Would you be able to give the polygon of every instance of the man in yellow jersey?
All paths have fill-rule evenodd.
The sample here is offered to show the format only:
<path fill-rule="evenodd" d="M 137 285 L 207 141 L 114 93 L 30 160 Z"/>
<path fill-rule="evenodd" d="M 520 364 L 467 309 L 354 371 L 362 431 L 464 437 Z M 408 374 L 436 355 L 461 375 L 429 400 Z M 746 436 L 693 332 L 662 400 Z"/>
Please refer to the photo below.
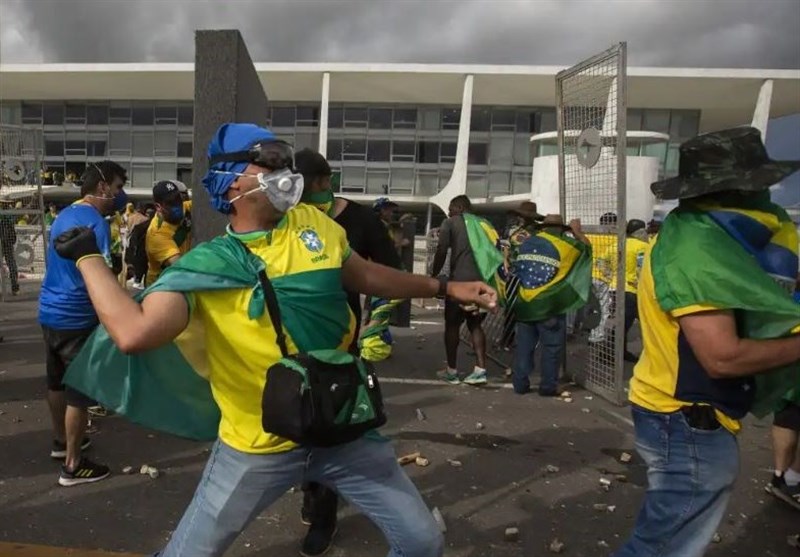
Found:
<path fill-rule="evenodd" d="M 602 344 L 613 348 L 614 332 L 613 325 L 609 330 L 608 322 L 614 314 L 616 295 L 618 266 L 617 261 L 617 238 L 616 234 L 617 216 L 613 211 L 602 215 L 600 219 L 601 233 L 586 235 L 591 243 L 593 252 L 592 281 L 593 292 L 598 301 L 600 308 L 600 322 L 590 333 L 588 341 L 593 344 Z M 611 353 L 614 349 L 610 347 L 607 352 Z"/>
<path fill-rule="evenodd" d="M 214 207 L 230 217 L 226 236 L 206 243 L 177 262 L 137 304 L 113 279 L 96 253 L 91 231 L 75 229 L 57 239 L 60 254 L 76 261 L 108 336 L 126 353 L 140 353 L 178 341 L 190 322 L 202 325 L 204 356 L 210 388 L 221 415 L 216 442 L 193 500 L 160 556 L 221 556 L 251 521 L 292 487 L 304 481 L 315 481 L 331 487 L 376 523 L 386 535 L 390 557 L 442 557 L 444 548 L 443 536 L 421 496 L 398 464 L 391 444 L 373 434 L 333 447 L 301 446 L 263 430 L 261 397 L 266 383 L 265 371 L 280 360 L 279 338 L 266 311 L 258 312 L 259 297 L 252 286 L 205 290 L 169 280 L 176 269 L 196 253 L 207 252 L 217 266 L 236 265 L 238 260 L 221 258 L 244 246 L 259 262 L 275 289 L 279 305 L 292 311 L 285 311 L 281 336 L 292 351 L 348 349 L 356 323 L 347 305 L 346 290 L 387 298 L 427 298 L 444 294 L 461 302 L 496 307 L 496 292 L 481 282 L 452 282 L 406 273 L 365 260 L 350 249 L 343 229 L 316 207 L 300 203 L 304 180 L 295 171 L 291 146 L 278 140 L 271 131 L 252 124 L 225 124 L 217 131 L 208 148 L 210 168 L 203 181 Z"/>
<path fill-rule="evenodd" d="M 736 436 L 742 419 L 759 399 L 758 386 L 786 371 L 796 375 L 800 360 L 800 309 L 778 282 L 778 276 L 794 277 L 797 267 L 797 232 L 784 210 L 770 202 L 768 187 L 800 168 L 800 161 L 770 161 L 757 129 L 738 128 L 699 136 L 680 145 L 680 176 L 652 184 L 651 190 L 659 199 L 680 199 L 679 206 L 663 221 L 656 244 L 646 253 L 638 285 L 638 307 L 644 347 L 629 387 L 637 449 L 648 468 L 648 489 L 631 537 L 613 557 L 701 557 L 723 518 L 740 467 Z M 776 333 L 755 335 L 748 324 L 758 320 L 765 331 L 768 324 Z M 775 371 L 761 379 L 755 375 L 770 371 Z"/>
<path fill-rule="evenodd" d="M 649 247 L 645 221 L 637 219 L 632 219 L 627 223 L 625 249 L 626 262 L 625 273 L 626 277 L 625 294 L 625 336 L 624 357 L 625 361 L 636 363 L 639 357 L 628 350 L 628 333 L 634 322 L 638 318 L 637 301 L 637 293 L 639 277 L 644 259 L 645 253 Z"/>
<path fill-rule="evenodd" d="M 191 201 L 184 201 L 177 181 L 168 180 L 157 182 L 153 188 L 153 198 L 156 208 L 156 214 L 149 224 L 146 235 L 145 242 L 148 264 L 148 269 L 145 284 L 149 286 L 154 283 L 163 270 L 172 264 L 190 249 L 191 245 L 190 227 L 186 218 L 187 212 L 191 210 Z"/>

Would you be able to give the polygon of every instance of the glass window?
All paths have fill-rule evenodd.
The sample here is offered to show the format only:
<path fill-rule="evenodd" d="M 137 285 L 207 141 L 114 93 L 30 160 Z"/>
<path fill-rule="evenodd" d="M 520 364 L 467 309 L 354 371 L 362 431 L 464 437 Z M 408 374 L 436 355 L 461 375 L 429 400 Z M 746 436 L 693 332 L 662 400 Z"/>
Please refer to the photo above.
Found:
<path fill-rule="evenodd" d="M 193 126 L 193 105 L 182 105 L 178 107 L 178 124 L 182 126 Z"/>
<path fill-rule="evenodd" d="M 344 139 L 342 152 L 343 154 L 343 160 L 364 160 L 366 152 L 366 140 L 358 139 Z"/>
<path fill-rule="evenodd" d="M 296 115 L 294 106 L 284 107 L 277 106 L 272 108 L 272 116 L 271 121 L 272 127 L 287 128 L 294 128 Z"/>
<path fill-rule="evenodd" d="M 149 132 L 143 133 L 134 133 L 132 139 L 132 157 L 142 157 L 151 158 L 154 154 L 154 149 L 153 134 Z"/>
<path fill-rule="evenodd" d="M 642 129 L 646 131 L 652 131 L 656 132 L 669 133 L 670 114 L 670 110 L 648 109 L 643 112 L 643 122 Z"/>
<path fill-rule="evenodd" d="M 64 136 L 60 134 L 44 134 L 44 150 L 45 156 L 53 156 L 62 157 L 64 154 Z"/>
<path fill-rule="evenodd" d="M 550 156 L 558 154 L 558 148 L 557 143 L 544 142 L 540 142 L 537 148 L 537 152 L 536 156 Z"/>
<path fill-rule="evenodd" d="M 331 189 L 336 193 L 341 192 L 341 170 L 339 169 L 333 168 L 331 178 Z"/>
<path fill-rule="evenodd" d="M 510 172 L 491 172 L 489 175 L 489 193 L 495 195 L 508 194 L 510 191 Z"/>
<path fill-rule="evenodd" d="M 531 173 L 516 171 L 514 173 L 512 187 L 512 193 L 516 194 L 523 193 L 530 193 L 532 190 L 532 186 Z"/>
<path fill-rule="evenodd" d="M 109 124 L 131 124 L 131 108 L 128 106 L 111 106 L 109 110 Z"/>
<path fill-rule="evenodd" d="M 132 125 L 137 126 L 152 126 L 154 122 L 153 107 L 152 105 L 134 105 L 131 110 L 131 117 Z"/>
<path fill-rule="evenodd" d="M 389 191 L 390 175 L 388 171 L 367 170 L 366 192 L 370 194 L 381 195 L 388 195 Z"/>
<path fill-rule="evenodd" d="M 331 161 L 340 161 L 342 158 L 342 139 L 329 139 L 327 142 L 327 159 Z"/>
<path fill-rule="evenodd" d="M 365 188 L 365 166 L 344 166 L 342 169 L 342 177 L 341 192 L 364 192 Z"/>
<path fill-rule="evenodd" d="M 417 108 L 395 108 L 393 116 L 393 127 L 397 129 L 411 129 L 416 128 L 417 118 Z"/>
<path fill-rule="evenodd" d="M 181 181 L 185 184 L 191 188 L 191 184 L 193 183 L 192 174 L 192 167 L 187 165 L 177 165 L 177 179 Z"/>
<path fill-rule="evenodd" d="M 344 112 L 344 126 L 347 128 L 363 128 L 367 126 L 368 112 L 366 108 L 358 107 L 345 107 Z"/>
<path fill-rule="evenodd" d="M 65 118 L 64 120 L 66 124 L 86 124 L 86 106 L 82 104 L 67 104 L 65 108 Z"/>
<path fill-rule="evenodd" d="M 487 182 L 486 175 L 482 173 L 469 172 L 467 177 L 466 192 L 469 197 L 474 198 L 483 198 L 487 197 Z"/>
<path fill-rule="evenodd" d="M 156 106 L 154 111 L 155 113 L 155 125 L 173 125 L 177 124 L 177 106 Z"/>
<path fill-rule="evenodd" d="M 417 173 L 414 191 L 414 195 L 431 196 L 438 194 L 439 177 L 437 172 L 429 172 L 421 171 Z"/>
<path fill-rule="evenodd" d="M 296 132 L 294 147 L 296 151 L 308 148 L 316 151 L 319 146 L 319 137 L 317 132 L 311 131 L 304 131 L 300 132 Z"/>
<path fill-rule="evenodd" d="M 532 161 L 531 156 L 531 144 L 528 135 L 524 135 L 516 134 L 514 141 L 514 147 L 513 164 L 521 166 L 530 166 Z"/>
<path fill-rule="evenodd" d="M 538 133 L 550 132 L 551 131 L 556 131 L 557 127 L 556 122 L 556 113 L 554 109 L 544 109 L 540 114 L 539 126 Z"/>
<path fill-rule="evenodd" d="M 43 121 L 44 125 L 64 125 L 64 105 L 60 103 L 55 104 L 43 104 Z"/>
<path fill-rule="evenodd" d="M 445 163 L 454 163 L 456 158 L 457 148 L 457 143 L 453 142 L 442 142 L 440 148 L 440 162 Z"/>
<path fill-rule="evenodd" d="M 509 131 L 515 131 L 516 115 L 514 109 L 496 109 L 492 111 L 492 130 Z"/>
<path fill-rule="evenodd" d="M 8 124 L 19 124 L 21 120 L 21 111 L 19 103 L 12 103 L 2 102 L 0 105 L 0 122 Z"/>
<path fill-rule="evenodd" d="M 535 133 L 536 114 L 535 112 L 521 111 L 516 112 L 516 123 L 515 128 L 517 132 L 526 133 Z"/>
<path fill-rule="evenodd" d="M 130 178 L 130 182 L 134 187 L 143 188 L 152 188 L 153 184 L 153 165 L 144 163 L 134 163 L 132 166 L 132 170 Z"/>
<path fill-rule="evenodd" d="M 489 164 L 493 166 L 506 167 L 512 165 L 513 151 L 514 149 L 513 145 L 514 141 L 513 137 L 501 137 L 493 136 L 490 141 Z"/>
<path fill-rule="evenodd" d="M 41 124 L 42 120 L 42 104 L 25 103 L 23 102 L 21 106 L 21 119 L 23 124 Z"/>
<path fill-rule="evenodd" d="M 319 108 L 315 106 L 298 106 L 297 108 L 296 117 L 297 125 L 305 127 L 315 127 L 319 125 Z"/>
<path fill-rule="evenodd" d="M 472 131 L 487 131 L 490 129 L 491 111 L 487 108 L 477 108 L 472 110 L 471 114 L 470 129 Z"/>
<path fill-rule="evenodd" d="M 65 155 L 71 155 L 86 156 L 87 152 L 86 137 L 83 133 L 77 132 L 67 133 L 65 140 L 64 151 Z"/>
<path fill-rule="evenodd" d="M 109 135 L 108 156 L 130 156 L 131 146 L 131 134 L 129 130 L 110 130 Z"/>
<path fill-rule="evenodd" d="M 178 137 L 177 154 L 178 158 L 191 158 L 193 155 L 193 142 L 191 138 L 186 138 Z"/>
<path fill-rule="evenodd" d="M 447 108 L 441 110 L 441 129 L 458 129 L 460 121 L 460 109 L 456 108 Z"/>
<path fill-rule="evenodd" d="M 421 110 L 421 119 L 422 129 L 429 130 L 440 130 L 440 120 L 441 116 L 439 108 L 426 108 Z"/>
<path fill-rule="evenodd" d="M 693 137 L 698 133 L 698 112 L 690 110 L 672 110 L 670 130 L 670 137 L 676 139 L 685 139 Z"/>
<path fill-rule="evenodd" d="M 87 124 L 92 125 L 107 125 L 109 117 L 109 107 L 105 105 L 89 105 L 87 108 Z"/>
<path fill-rule="evenodd" d="M 668 178 L 678 175 L 679 169 L 679 143 L 671 143 L 668 148 L 664 170 L 664 176 Z"/>
<path fill-rule="evenodd" d="M 368 143 L 367 160 L 371 162 L 388 162 L 390 159 L 390 141 L 386 140 L 376 140 L 370 139 Z"/>
<path fill-rule="evenodd" d="M 176 163 L 172 162 L 159 162 L 155 164 L 155 172 L 154 181 L 169 180 L 173 180 L 177 178 L 177 172 Z"/>
<path fill-rule="evenodd" d="M 391 128 L 392 122 L 392 109 L 388 108 L 369 108 L 369 129 L 387 129 Z"/>
<path fill-rule="evenodd" d="M 168 130 L 166 131 L 157 131 L 155 134 L 155 156 L 174 156 L 177 154 L 176 141 L 176 135 L 174 130 Z"/>
<path fill-rule="evenodd" d="M 439 164 L 439 143 L 430 141 L 420 141 L 417 150 L 417 162 L 425 164 Z"/>
<path fill-rule="evenodd" d="M 642 111 L 639 109 L 628 109 L 626 116 L 626 129 L 629 131 L 637 131 L 641 130 L 641 123 Z"/>
<path fill-rule="evenodd" d="M 411 168 L 394 168 L 391 172 L 391 179 L 389 191 L 390 194 L 408 194 L 413 192 L 414 180 L 414 170 Z"/>
<path fill-rule="evenodd" d="M 409 161 L 413 162 L 415 160 L 416 144 L 412 141 L 392 141 L 392 161 Z"/>
<path fill-rule="evenodd" d="M 486 143 L 470 143 L 468 151 L 468 164 L 473 165 L 487 165 L 487 159 L 488 147 Z"/>
<path fill-rule="evenodd" d="M 91 157 L 103 157 L 107 155 L 106 151 L 107 143 L 107 134 L 103 133 L 90 133 L 87 139 L 87 155 Z"/>
<path fill-rule="evenodd" d="M 331 128 L 338 129 L 343 127 L 343 108 L 329 108 L 328 119 L 328 127 Z"/>
<path fill-rule="evenodd" d="M 642 156 L 652 156 L 658 158 L 660 164 L 663 164 L 666 156 L 667 148 L 667 144 L 662 142 L 663 143 L 657 143 L 645 145 L 642 149 Z"/>

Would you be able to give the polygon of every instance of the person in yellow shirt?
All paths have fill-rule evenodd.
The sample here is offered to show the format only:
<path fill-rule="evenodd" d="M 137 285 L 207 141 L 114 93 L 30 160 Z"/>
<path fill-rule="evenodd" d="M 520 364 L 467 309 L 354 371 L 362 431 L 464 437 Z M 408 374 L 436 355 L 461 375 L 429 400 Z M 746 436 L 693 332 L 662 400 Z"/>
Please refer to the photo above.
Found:
<path fill-rule="evenodd" d="M 600 320 L 598 324 L 589 334 L 589 342 L 596 345 L 603 344 L 609 348 L 606 352 L 612 351 L 614 342 L 614 331 L 613 326 L 608 330 L 608 322 L 614 314 L 616 296 L 618 264 L 617 259 L 617 246 L 618 240 L 616 232 L 617 214 L 610 212 L 602 215 L 600 219 L 601 232 L 594 234 L 585 234 L 592 246 L 593 261 L 592 270 L 592 284 L 593 294 L 597 298 L 600 308 Z"/>
<path fill-rule="evenodd" d="M 625 332 L 624 361 L 636 363 L 639 357 L 628 350 L 628 333 L 634 322 L 638 318 L 637 301 L 637 295 L 639 276 L 646 252 L 649 248 L 648 237 L 645 229 L 646 225 L 644 221 L 637 219 L 631 219 L 627 225 L 626 231 L 625 254 L 626 260 L 625 273 L 626 277 L 625 292 Z"/>
<path fill-rule="evenodd" d="M 179 187 L 176 181 L 158 181 L 153 188 L 153 200 L 156 206 L 156 213 L 147 230 L 145 242 L 148 264 L 145 286 L 152 285 L 164 269 L 175 262 L 179 257 L 187 252 L 191 246 L 191 231 L 186 215 L 191 209 L 191 201 L 184 201 Z"/>
<path fill-rule="evenodd" d="M 346 290 L 386 298 L 428 298 L 444 294 L 463 304 L 475 304 L 490 310 L 496 307 L 497 293 L 482 282 L 457 282 L 406 273 L 365 260 L 350 248 L 344 230 L 318 208 L 300 202 L 304 179 L 294 171 L 293 151 L 270 131 L 252 124 L 224 124 L 215 134 L 208 149 L 210 169 L 203 180 L 213 207 L 230 218 L 227 233 L 204 247 L 217 265 L 229 249 L 246 250 L 248 266 L 255 263 L 274 285 L 281 306 L 287 308 L 280 331 L 276 331 L 267 310 L 257 313 L 258 292 L 249 284 L 218 289 L 193 289 L 184 282 L 171 283 L 167 272 L 157 286 L 138 303 L 114 280 L 99 256 L 91 229 L 72 229 L 56 238 L 58 254 L 76 263 L 102 323 L 117 346 L 127 353 L 142 353 L 169 345 L 185 332 L 191 321 L 203 325 L 202 365 L 207 368 L 210 389 L 221 415 L 217 439 L 195 495 L 160 556 L 216 557 L 222 555 L 254 518 L 301 481 L 318 481 L 334 489 L 377 524 L 386 535 L 390 555 L 410 557 L 443 557 L 445 541 L 426 503 L 398 463 L 392 444 L 371 434 L 333 447 L 300 445 L 264 430 L 262 402 L 267 370 L 281 359 L 281 343 L 295 352 L 346 350 L 351 341 L 355 319 L 347 304 Z"/>

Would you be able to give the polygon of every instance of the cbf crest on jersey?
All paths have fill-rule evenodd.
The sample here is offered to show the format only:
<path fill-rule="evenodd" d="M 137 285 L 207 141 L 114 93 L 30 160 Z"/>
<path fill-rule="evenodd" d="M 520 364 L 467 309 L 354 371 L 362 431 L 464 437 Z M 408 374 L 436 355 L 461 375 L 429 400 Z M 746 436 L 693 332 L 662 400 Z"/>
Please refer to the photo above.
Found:
<path fill-rule="evenodd" d="M 308 250 L 313 253 L 319 253 L 324 249 L 324 244 L 316 231 L 312 228 L 306 228 L 300 231 L 299 237 L 300 239 Z"/>

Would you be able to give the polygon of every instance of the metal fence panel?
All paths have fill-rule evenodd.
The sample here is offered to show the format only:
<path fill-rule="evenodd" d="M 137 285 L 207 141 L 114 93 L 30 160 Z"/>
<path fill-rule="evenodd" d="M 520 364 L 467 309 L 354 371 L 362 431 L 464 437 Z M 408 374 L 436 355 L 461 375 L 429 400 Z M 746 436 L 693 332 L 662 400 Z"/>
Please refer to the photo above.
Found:
<path fill-rule="evenodd" d="M 18 295 L 31 298 L 38 291 L 45 270 L 46 234 L 45 214 L 40 177 L 40 136 L 37 131 L 20 127 L 3 125 L 0 130 L 0 301 L 7 301 L 10 297 Z"/>
<path fill-rule="evenodd" d="M 574 369 L 574 374 L 587 388 L 616 403 L 624 400 L 624 316 L 625 260 L 624 256 L 626 180 L 626 44 L 621 43 L 558 74 L 556 78 L 557 120 L 559 159 L 559 176 L 561 211 L 566 221 L 579 217 L 593 245 L 593 290 L 600 303 L 602 317 L 600 323 L 590 334 L 585 352 L 566 364 Z"/>

